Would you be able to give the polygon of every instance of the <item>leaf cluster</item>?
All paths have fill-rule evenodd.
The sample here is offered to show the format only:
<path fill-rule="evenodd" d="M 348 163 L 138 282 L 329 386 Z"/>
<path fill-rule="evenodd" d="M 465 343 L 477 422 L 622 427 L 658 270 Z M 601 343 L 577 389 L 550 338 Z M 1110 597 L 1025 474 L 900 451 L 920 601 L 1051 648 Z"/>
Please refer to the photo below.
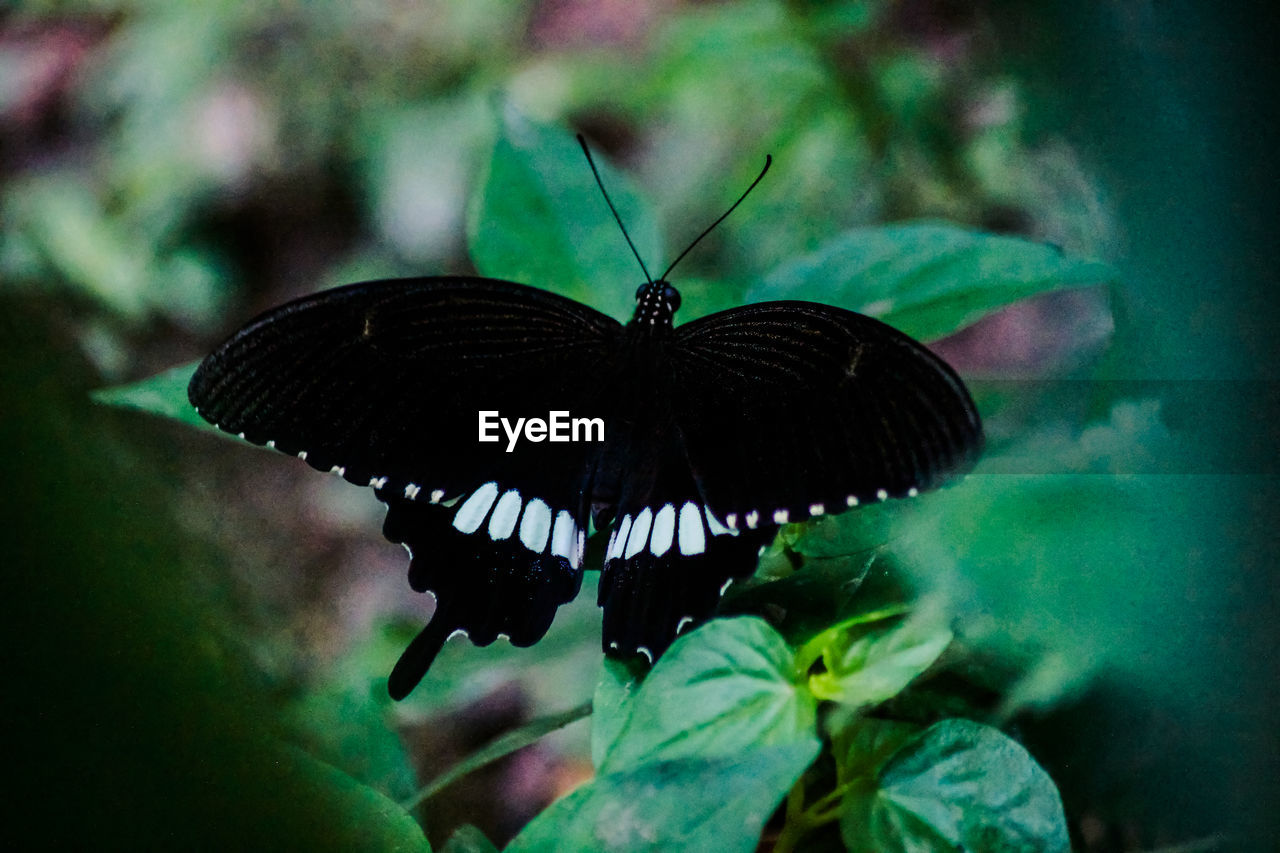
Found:
<path fill-rule="evenodd" d="M 942 714 L 927 700 L 912 700 L 910 686 L 954 644 L 945 609 L 911 608 L 893 554 L 913 556 L 911 534 L 929 519 L 896 507 L 871 507 L 861 512 L 789 527 L 763 559 L 761 575 L 729 596 L 727 610 L 759 614 L 719 619 L 680 639 L 642 680 L 620 663 L 608 661 L 594 700 L 592 751 L 598 777 L 545 811 L 511 843 L 510 850 L 754 850 L 781 799 L 786 802 L 774 849 L 791 851 L 835 830 L 849 849 L 1067 849 L 1065 823 L 1056 789 L 1026 751 L 991 726 Z M 887 317 L 910 333 L 930 337 L 951 332 L 1022 298 L 1055 289 L 1099 285 L 1111 276 L 1107 268 L 1036 244 L 935 222 L 848 230 L 806 256 L 782 264 L 749 292 L 761 298 L 823 298 Z M 613 226 L 567 131 L 533 121 L 504 103 L 486 180 L 478 186 L 470 212 L 472 259 L 482 274 L 546 286 L 620 316 L 638 273 Z M 179 397 L 186 373 L 181 368 L 141 383 L 100 393 L 99 400 L 186 418 Z M 656 215 L 641 193 L 606 163 L 604 177 L 643 255 L 658 257 Z M 421 791 L 410 806 L 465 772 L 581 715 L 571 714 L 495 745 Z M 694 315 L 714 301 L 695 298 L 684 310 Z M 912 713 L 885 716 L 896 703 Z M 583 247 L 613 246 L 585 257 Z"/>

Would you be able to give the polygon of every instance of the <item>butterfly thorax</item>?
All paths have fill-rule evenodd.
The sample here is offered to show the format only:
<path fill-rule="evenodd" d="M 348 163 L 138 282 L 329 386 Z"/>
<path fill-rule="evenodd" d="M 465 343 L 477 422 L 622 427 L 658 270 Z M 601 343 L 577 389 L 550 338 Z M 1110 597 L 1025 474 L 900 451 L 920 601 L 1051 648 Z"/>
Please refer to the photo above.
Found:
<path fill-rule="evenodd" d="M 640 285 L 636 292 L 636 308 L 630 326 L 647 328 L 656 332 L 671 331 L 674 314 L 680 306 L 681 300 L 679 292 L 669 283 L 663 280 L 657 280 Z"/>

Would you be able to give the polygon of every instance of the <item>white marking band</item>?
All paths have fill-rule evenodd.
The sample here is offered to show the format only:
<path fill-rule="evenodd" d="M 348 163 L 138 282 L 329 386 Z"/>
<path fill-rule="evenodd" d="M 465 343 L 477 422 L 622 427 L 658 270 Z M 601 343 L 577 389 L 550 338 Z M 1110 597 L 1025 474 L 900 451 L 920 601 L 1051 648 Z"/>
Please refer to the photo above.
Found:
<path fill-rule="evenodd" d="M 633 557 L 643 549 L 648 539 L 652 522 L 652 513 L 649 507 L 644 507 L 637 516 L 627 541 L 627 545 L 624 554 L 624 558 L 629 559 Z"/>
<path fill-rule="evenodd" d="M 706 547 L 705 536 L 701 514 L 697 505 L 692 502 L 686 502 L 681 508 L 679 516 L 678 531 L 678 539 L 680 552 L 687 556 L 703 553 Z"/>
<path fill-rule="evenodd" d="M 526 505 L 520 527 L 520 538 L 525 547 L 534 552 L 541 553 L 545 550 L 551 529 L 552 515 L 550 507 L 541 499 L 533 498 Z"/>
<path fill-rule="evenodd" d="M 521 509 L 522 500 L 518 490 L 511 489 L 504 493 L 498 501 L 491 516 L 488 528 L 489 537 L 496 541 L 509 538 L 513 532 Z"/>
<path fill-rule="evenodd" d="M 452 523 L 454 528 L 465 534 L 474 533 L 480 526 L 497 496 L 498 488 L 496 482 L 488 482 L 477 489 L 457 510 Z"/>
<path fill-rule="evenodd" d="M 675 510 L 673 504 L 666 504 L 655 514 L 650 545 L 650 551 L 655 556 L 661 556 L 671 548 L 675 534 Z"/>

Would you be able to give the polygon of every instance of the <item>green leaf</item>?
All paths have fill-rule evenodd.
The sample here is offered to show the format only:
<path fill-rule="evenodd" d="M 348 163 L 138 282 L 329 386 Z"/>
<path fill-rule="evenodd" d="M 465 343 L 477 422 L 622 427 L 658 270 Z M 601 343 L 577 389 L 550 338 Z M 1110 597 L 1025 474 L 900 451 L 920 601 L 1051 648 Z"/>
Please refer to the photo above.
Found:
<path fill-rule="evenodd" d="M 185 424 L 224 435 L 201 417 L 187 399 L 187 387 L 198 363 L 193 362 L 175 367 L 137 382 L 96 390 L 89 395 L 97 403 L 142 411 L 175 419 Z"/>
<path fill-rule="evenodd" d="M 882 767 L 907 743 L 921 733 L 921 727 L 910 723 L 859 716 L 832 735 L 832 751 L 842 770 L 842 778 L 850 779 L 862 776 L 873 778 L 879 774 Z"/>
<path fill-rule="evenodd" d="M 1051 780 L 1024 748 L 995 729 L 966 720 L 951 719 L 936 724 L 902 748 L 881 768 L 872 791 L 856 788 L 848 795 L 841 819 L 842 837 L 851 852 L 872 851 L 879 853 L 942 851 L 1056 853 L 1070 848 L 1061 799 Z"/>
<path fill-rule="evenodd" d="M 861 610 L 866 599 L 863 584 L 874 561 L 867 555 L 843 558 L 806 560 L 801 569 L 788 568 L 787 574 L 773 579 L 757 576 L 740 583 L 735 583 L 722 601 L 719 613 L 723 615 L 766 615 L 774 627 L 792 644 L 801 644 L 829 626 Z"/>
<path fill-rule="evenodd" d="M 1229 511 L 1239 478 L 1198 476 L 996 475 L 971 474 L 964 482 L 939 492 L 904 516 L 894 552 L 917 588 L 946 598 L 965 641 L 1032 671 L 1006 703 L 1004 714 L 1028 704 L 1045 705 L 1103 669 L 1121 673 L 1135 685 L 1176 695 L 1180 686 L 1190 690 L 1198 668 L 1214 666 L 1203 652 L 1203 638 L 1231 617 L 1220 578 L 1223 533 L 1206 545 L 1203 531 L 1212 521 L 1222 532 L 1231 530 Z"/>
<path fill-rule="evenodd" d="M 917 339 L 930 340 L 945 336 L 1009 304 L 1048 291 L 1106 283 L 1116 278 L 1112 268 L 1098 262 L 1067 257 L 1058 248 L 1013 237 L 992 235 L 938 222 L 855 228 L 835 238 L 811 254 L 784 263 L 748 293 L 749 300 L 806 299 L 845 306 L 880 319 Z"/>
<path fill-rule="evenodd" d="M 481 830 L 474 826 L 468 824 L 457 828 L 447 841 L 442 849 L 442 853 L 499 853 L 499 848 L 483 834 Z"/>
<path fill-rule="evenodd" d="M 914 679 L 930 667 L 952 640 L 951 631 L 929 620 L 918 618 L 866 632 L 838 631 L 823 648 L 822 655 L 825 671 L 809 677 L 809 687 L 815 696 L 854 708 L 871 706 L 896 696 Z"/>
<path fill-rule="evenodd" d="M 629 319 L 634 304 L 633 295 L 644 276 L 599 191 L 591 171 L 574 137 L 562 128 L 536 124 L 505 104 L 501 109 L 501 126 L 486 178 L 472 201 L 469 219 L 469 242 L 472 259 L 481 274 L 546 288 L 595 307 L 621 320 Z M 611 168 L 597 150 L 594 155 L 606 187 L 642 258 L 655 276 L 660 270 L 661 242 L 655 216 L 649 204 L 622 174 Z"/>
<path fill-rule="evenodd" d="M 867 553 L 889 542 L 895 517 L 902 509 L 903 501 L 888 501 L 864 505 L 854 511 L 832 516 L 822 516 L 784 527 L 781 535 L 789 548 L 801 555 L 812 558 L 834 558 Z"/>
<path fill-rule="evenodd" d="M 794 668 L 794 653 L 777 632 L 760 618 L 743 617 L 731 619 L 716 619 L 679 638 L 659 660 L 635 695 L 628 718 L 600 766 L 602 772 L 615 772 L 646 763 L 698 756 L 732 755 L 757 746 L 803 744 L 817 750 L 816 700 L 800 683 Z"/>
<path fill-rule="evenodd" d="M 627 662 L 605 657 L 602 673 L 595 692 L 592 705 L 591 753 L 593 764 L 599 768 L 628 721 L 634 704 L 631 700 L 639 686 L 639 680 L 631 665 Z"/>
<path fill-rule="evenodd" d="M 567 711 L 534 720 L 516 729 L 503 734 L 440 775 L 424 786 L 402 805 L 407 810 L 411 810 L 434 794 L 466 775 L 510 754 L 534 743 L 549 734 L 588 716 L 592 710 L 590 704 L 585 704 Z"/>
<path fill-rule="evenodd" d="M 337 769 L 297 749 L 281 745 L 276 749 L 254 755 L 254 768 L 244 767 L 244 772 L 255 776 L 258 789 L 273 792 L 279 801 L 256 802 L 253 808 L 273 811 L 277 814 L 276 838 L 293 837 L 300 847 L 315 847 L 319 849 L 385 851 L 430 853 L 431 848 L 418 823 L 405 811 L 384 795 Z M 305 808 L 298 807 L 295 802 L 309 798 L 311 807 L 323 807 L 326 817 L 319 821 Z M 345 834 L 333 835 L 336 830 Z"/>
<path fill-rule="evenodd" d="M 594 853 L 641 853 L 645 851 L 668 853 L 715 851 L 749 853 L 757 848 L 763 826 L 785 794 L 818 753 L 817 742 L 747 748 L 732 756 L 694 757 L 645 764 L 601 776 L 551 806 L 531 822 L 506 849 L 508 853 L 574 853 L 579 850 Z"/>

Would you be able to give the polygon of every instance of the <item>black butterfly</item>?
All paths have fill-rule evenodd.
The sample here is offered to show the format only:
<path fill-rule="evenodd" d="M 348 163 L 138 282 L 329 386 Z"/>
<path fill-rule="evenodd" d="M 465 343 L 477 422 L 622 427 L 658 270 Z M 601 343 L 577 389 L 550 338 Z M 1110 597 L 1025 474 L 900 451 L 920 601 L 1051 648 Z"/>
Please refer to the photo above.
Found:
<path fill-rule="evenodd" d="M 457 276 L 372 281 L 325 291 L 269 311 L 238 332 L 203 361 L 189 385 L 190 402 L 221 430 L 302 458 L 313 467 L 371 487 L 388 508 L 383 535 L 410 550 L 409 585 L 436 594 L 436 614 L 399 659 L 388 681 L 391 696 L 402 699 L 420 681 L 447 638 L 460 631 L 482 647 L 504 634 L 517 646 L 533 645 L 546 633 L 557 609 L 580 591 L 588 519 L 610 534 L 599 590 L 605 653 L 657 658 L 682 631 L 709 618 L 730 581 L 753 573 L 758 551 L 779 525 L 929 489 L 970 468 L 983 443 L 979 418 L 964 385 L 944 362 L 909 337 L 871 318 L 839 308 L 809 302 L 770 302 L 733 309 L 672 327 L 681 296 L 665 277 L 639 286 L 634 316 L 626 326 L 584 305 L 541 289 L 494 279 Z M 512 446 L 507 429 L 520 418 L 545 421 Z M 508 420 L 495 441 L 480 442 L 481 418 Z M 556 421 L 572 439 L 576 420 L 579 441 L 552 441 Z"/>

